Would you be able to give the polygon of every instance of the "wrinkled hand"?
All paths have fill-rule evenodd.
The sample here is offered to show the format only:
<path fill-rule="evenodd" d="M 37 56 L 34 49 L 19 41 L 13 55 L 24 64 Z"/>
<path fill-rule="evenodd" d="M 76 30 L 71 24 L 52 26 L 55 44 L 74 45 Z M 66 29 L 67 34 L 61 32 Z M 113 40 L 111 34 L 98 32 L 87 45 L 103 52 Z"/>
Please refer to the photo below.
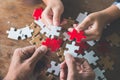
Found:
<path fill-rule="evenodd" d="M 5 78 L 3 79 L 6 80 L 30 80 L 29 77 L 30 79 L 32 75 L 34 75 L 33 71 L 37 62 L 42 58 L 45 53 L 46 53 L 47 49 L 45 46 L 42 46 L 36 49 L 36 47 L 34 46 L 30 46 L 28 47 L 20 48 L 16 49 L 13 55 L 11 63 L 7 74 Z"/>
<path fill-rule="evenodd" d="M 62 0 L 43 0 L 47 6 L 43 12 L 42 15 L 42 21 L 47 25 L 53 25 L 57 26 L 60 25 L 60 19 L 62 14 L 64 10 L 64 7 L 61 1 Z"/>
<path fill-rule="evenodd" d="M 94 80 L 95 78 L 95 74 L 92 69 L 88 63 L 85 59 L 81 59 L 75 58 L 69 54 L 66 54 L 65 57 L 65 61 L 62 63 L 61 64 L 60 80 Z"/>
<path fill-rule="evenodd" d="M 99 40 L 102 34 L 102 32 L 104 28 L 107 23 L 105 22 L 108 21 L 104 18 L 106 17 L 105 14 L 99 11 L 99 12 L 92 13 L 85 18 L 82 23 L 77 26 L 76 28 L 78 31 L 83 30 L 85 31 L 85 34 L 87 37 L 88 38 L 84 39 L 85 41 L 92 40 Z"/>

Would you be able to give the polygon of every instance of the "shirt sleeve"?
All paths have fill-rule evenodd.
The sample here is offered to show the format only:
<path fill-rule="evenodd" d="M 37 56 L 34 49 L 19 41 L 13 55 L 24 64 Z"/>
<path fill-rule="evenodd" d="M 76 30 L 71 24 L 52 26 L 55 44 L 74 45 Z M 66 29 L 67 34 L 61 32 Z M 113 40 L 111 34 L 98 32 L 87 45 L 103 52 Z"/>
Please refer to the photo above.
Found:
<path fill-rule="evenodd" d="M 112 4 L 118 7 L 120 11 L 120 0 L 117 0 Z"/>

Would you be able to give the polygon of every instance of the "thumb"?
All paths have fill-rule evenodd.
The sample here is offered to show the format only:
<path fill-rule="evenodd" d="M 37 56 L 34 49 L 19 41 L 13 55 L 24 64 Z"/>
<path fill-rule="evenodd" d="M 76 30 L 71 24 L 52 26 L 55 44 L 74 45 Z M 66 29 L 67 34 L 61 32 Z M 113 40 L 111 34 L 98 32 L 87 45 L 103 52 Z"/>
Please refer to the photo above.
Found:
<path fill-rule="evenodd" d="M 65 55 L 65 59 L 68 69 L 68 73 L 67 78 L 68 76 L 67 80 L 74 80 L 75 75 L 76 71 L 77 71 L 76 66 L 75 60 L 73 56 L 69 54 L 67 54 Z M 71 79 L 72 78 L 74 79 Z"/>
<path fill-rule="evenodd" d="M 38 48 L 37 48 L 29 60 L 31 63 L 35 63 L 35 64 L 44 56 L 47 51 L 47 47 L 46 46 L 42 46 Z"/>
<path fill-rule="evenodd" d="M 77 31 L 79 31 L 87 29 L 92 23 L 91 18 L 90 20 L 87 16 L 82 22 L 82 23 L 79 24 L 76 28 Z"/>
<path fill-rule="evenodd" d="M 58 11 L 54 11 L 53 20 L 53 25 L 57 26 L 60 25 L 60 21 L 61 15 L 61 14 L 63 14 Z"/>

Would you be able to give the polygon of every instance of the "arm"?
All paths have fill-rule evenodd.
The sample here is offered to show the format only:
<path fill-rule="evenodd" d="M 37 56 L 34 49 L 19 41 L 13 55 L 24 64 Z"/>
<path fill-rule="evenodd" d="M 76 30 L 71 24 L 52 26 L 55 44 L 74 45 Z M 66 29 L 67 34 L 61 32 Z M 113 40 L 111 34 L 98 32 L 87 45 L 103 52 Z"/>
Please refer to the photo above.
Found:
<path fill-rule="evenodd" d="M 88 38 L 84 39 L 84 41 L 93 40 L 99 40 L 102 34 L 102 32 L 104 28 L 106 25 L 107 24 L 119 18 L 120 18 L 120 10 L 118 6 L 114 4 L 109 7 L 103 10 L 89 14 L 83 21 L 83 22 L 76 27 L 76 30 L 81 31 L 79 30 L 84 30 L 87 37 Z"/>
<path fill-rule="evenodd" d="M 47 25 L 53 25 L 57 26 L 60 25 L 60 19 L 62 14 L 64 10 L 64 7 L 61 0 L 43 0 L 43 1 L 46 5 L 46 7 L 42 14 L 42 21 Z"/>

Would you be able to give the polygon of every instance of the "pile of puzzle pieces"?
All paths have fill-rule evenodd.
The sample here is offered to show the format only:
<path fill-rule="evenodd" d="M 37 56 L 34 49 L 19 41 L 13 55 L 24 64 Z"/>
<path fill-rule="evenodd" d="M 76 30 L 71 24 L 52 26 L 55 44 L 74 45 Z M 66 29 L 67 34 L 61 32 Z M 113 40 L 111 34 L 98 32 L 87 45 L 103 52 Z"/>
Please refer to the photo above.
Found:
<path fill-rule="evenodd" d="M 92 65 L 96 75 L 96 79 L 94 80 L 107 80 L 107 79 L 104 74 L 105 72 L 105 70 L 112 70 L 113 68 L 114 62 L 107 56 L 103 57 L 99 57 L 97 56 L 95 51 L 91 50 L 87 50 L 91 47 L 94 47 L 97 42 L 96 41 L 92 41 L 82 42 L 81 40 L 87 37 L 84 35 L 84 31 L 77 32 L 76 28 L 71 31 L 67 31 L 68 28 L 75 23 L 75 20 L 70 19 L 65 19 L 66 21 L 66 23 L 60 26 L 55 26 L 51 25 L 47 26 L 43 23 L 41 19 L 41 15 L 43 10 L 42 8 L 37 8 L 39 9 L 35 9 L 34 14 L 33 12 L 34 22 L 30 25 L 28 25 L 24 28 L 19 29 L 11 28 L 8 32 L 7 30 L 8 36 L 8 38 L 16 40 L 21 39 L 23 40 L 27 38 L 31 38 L 30 43 L 30 44 L 35 45 L 39 47 L 41 45 L 46 45 L 52 53 L 58 54 L 57 55 L 58 57 L 60 62 L 64 61 L 64 55 L 68 53 L 70 53 L 72 56 L 80 58 L 84 58 L 88 60 L 89 64 L 91 64 Z M 46 72 L 52 74 L 56 76 L 59 76 L 60 70 L 60 63 L 54 62 L 56 61 L 51 61 L 51 67 L 48 68 Z M 81 12 L 76 19 L 77 22 L 80 23 L 84 20 L 85 17 L 87 17 L 87 12 L 83 14 Z M 103 66 L 102 70 L 98 65 L 98 64 L 102 66 Z M 108 40 L 110 39 L 109 37 Z"/>

